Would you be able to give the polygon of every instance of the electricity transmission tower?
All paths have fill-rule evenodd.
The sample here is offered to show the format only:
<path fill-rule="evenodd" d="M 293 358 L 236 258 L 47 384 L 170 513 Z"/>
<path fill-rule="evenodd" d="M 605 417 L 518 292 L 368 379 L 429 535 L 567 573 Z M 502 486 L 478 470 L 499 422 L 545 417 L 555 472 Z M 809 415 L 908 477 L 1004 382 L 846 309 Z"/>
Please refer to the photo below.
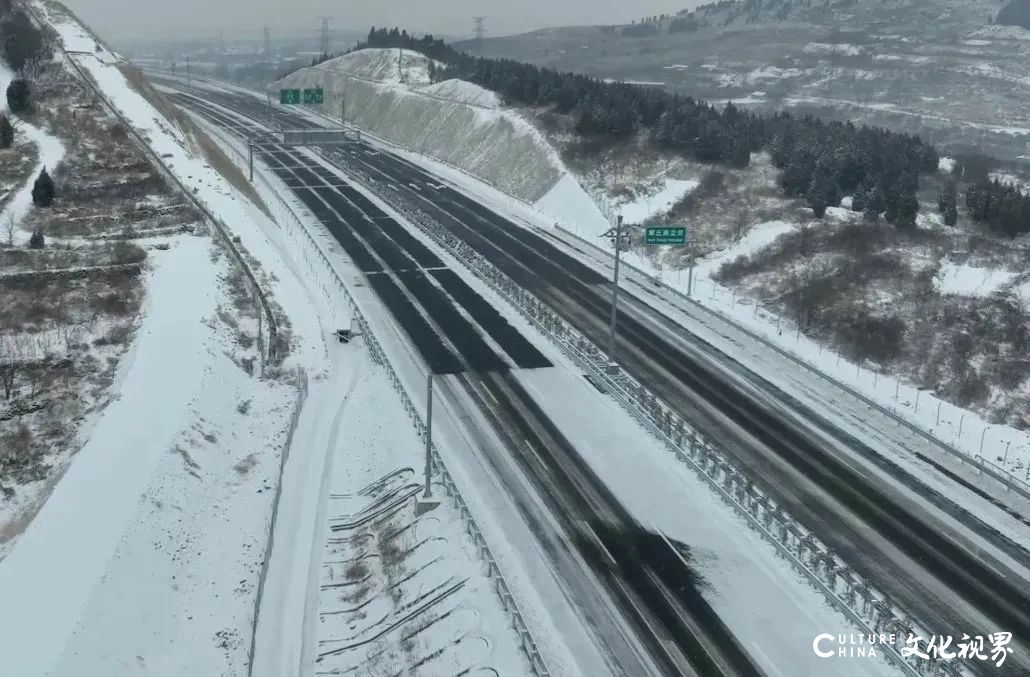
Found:
<path fill-rule="evenodd" d="M 266 59 L 271 59 L 272 48 L 271 39 L 270 29 L 267 25 L 263 28 L 264 50 L 264 55 Z"/>
<path fill-rule="evenodd" d="M 474 36 L 476 43 L 476 47 L 477 51 L 482 51 L 482 43 L 485 33 L 484 24 L 486 17 L 478 16 L 473 18 L 474 28 Z"/>
<path fill-rule="evenodd" d="M 321 40 L 320 51 L 324 56 L 328 57 L 330 48 L 330 36 L 329 23 L 332 17 L 326 16 L 321 17 Z"/>

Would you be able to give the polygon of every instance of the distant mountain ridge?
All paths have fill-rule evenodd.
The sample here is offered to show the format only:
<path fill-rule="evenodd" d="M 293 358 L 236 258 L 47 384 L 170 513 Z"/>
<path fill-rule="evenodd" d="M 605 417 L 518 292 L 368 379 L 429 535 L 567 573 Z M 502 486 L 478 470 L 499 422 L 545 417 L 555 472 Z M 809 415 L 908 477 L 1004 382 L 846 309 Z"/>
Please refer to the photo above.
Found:
<path fill-rule="evenodd" d="M 810 112 L 822 118 L 856 121 L 920 134 L 951 154 L 978 150 L 1015 163 L 1030 157 L 1030 30 L 1002 23 L 1018 18 L 1029 0 L 724 0 L 674 14 L 642 17 L 624 26 L 583 26 L 546 29 L 524 34 L 455 45 L 476 55 L 521 61 L 600 78 L 653 85 L 722 105 L 729 101 L 752 110 Z"/>

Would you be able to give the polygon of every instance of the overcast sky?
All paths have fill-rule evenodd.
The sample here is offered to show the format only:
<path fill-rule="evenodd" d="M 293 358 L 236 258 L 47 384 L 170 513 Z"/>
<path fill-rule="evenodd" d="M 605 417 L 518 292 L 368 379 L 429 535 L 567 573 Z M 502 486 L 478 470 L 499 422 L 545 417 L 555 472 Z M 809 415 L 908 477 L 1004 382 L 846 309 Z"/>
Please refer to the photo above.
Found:
<path fill-rule="evenodd" d="M 444 33 L 463 37 L 472 34 L 472 16 L 485 16 L 487 35 L 507 34 L 558 25 L 625 23 L 645 15 L 670 13 L 699 4 L 699 0 L 63 0 L 66 4 L 104 37 L 115 43 L 136 37 L 207 37 L 225 31 L 226 36 L 256 34 L 264 25 L 292 32 L 310 25 L 313 35 L 318 29 L 318 16 L 330 15 L 333 28 L 364 31 L 371 25 L 400 25 L 414 31 Z"/>

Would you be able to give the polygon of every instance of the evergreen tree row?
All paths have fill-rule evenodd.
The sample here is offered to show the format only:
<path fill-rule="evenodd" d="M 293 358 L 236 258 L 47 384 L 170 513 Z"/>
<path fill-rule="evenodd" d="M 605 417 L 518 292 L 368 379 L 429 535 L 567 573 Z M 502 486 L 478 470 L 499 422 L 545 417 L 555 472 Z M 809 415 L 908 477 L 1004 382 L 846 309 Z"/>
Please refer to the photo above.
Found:
<path fill-rule="evenodd" d="M 1015 186 L 993 179 L 985 178 L 968 185 L 966 192 L 966 205 L 971 218 L 975 221 L 982 223 L 997 234 L 1013 237 L 1030 232 L 1030 196 Z"/>
<path fill-rule="evenodd" d="M 785 112 L 769 115 L 751 113 L 729 104 L 720 109 L 687 96 L 659 89 L 597 79 L 510 60 L 474 57 L 456 50 L 430 35 L 416 39 L 400 29 L 372 29 L 362 47 L 400 47 L 416 50 L 447 65 L 436 75 L 439 79 L 462 78 L 499 93 L 509 103 L 527 106 L 547 106 L 574 117 L 579 133 L 624 139 L 639 132 L 649 132 L 654 142 L 661 147 L 682 152 L 702 162 L 746 167 L 753 151 L 769 150 L 775 165 L 783 170 L 783 188 L 788 194 L 805 198 L 819 216 L 844 195 L 859 195 L 859 200 L 874 209 L 880 206 L 887 219 L 901 226 L 913 226 L 918 206 L 915 196 L 919 175 L 937 170 L 938 155 L 934 148 L 916 136 L 844 122 L 825 122 L 808 115 L 798 116 Z"/>

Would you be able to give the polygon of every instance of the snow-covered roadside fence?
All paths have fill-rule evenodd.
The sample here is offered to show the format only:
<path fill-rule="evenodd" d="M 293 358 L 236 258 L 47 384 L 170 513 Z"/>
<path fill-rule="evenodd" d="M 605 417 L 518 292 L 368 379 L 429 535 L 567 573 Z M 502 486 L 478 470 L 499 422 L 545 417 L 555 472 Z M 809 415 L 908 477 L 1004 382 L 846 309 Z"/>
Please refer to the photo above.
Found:
<path fill-rule="evenodd" d="M 956 664 L 903 658 L 900 652 L 910 631 L 926 636 L 933 634 L 898 610 L 885 595 L 863 579 L 835 554 L 754 485 L 749 478 L 731 464 L 726 453 L 717 445 L 707 440 L 645 387 L 623 373 L 614 378 L 607 373 L 606 354 L 534 296 L 518 285 L 461 239 L 417 208 L 403 207 L 399 210 L 426 234 L 455 257 L 510 304 L 608 392 L 632 415 L 664 443 L 677 458 L 686 463 L 756 531 L 761 535 L 835 607 L 867 634 L 896 633 L 897 644 L 885 647 L 885 657 L 908 675 L 963 675 Z M 379 186 L 362 182 L 365 187 L 398 207 L 397 194 L 387 193 Z"/>
<path fill-rule="evenodd" d="M 427 430 L 421 413 L 414 403 L 353 296 L 331 262 L 326 243 L 321 243 L 297 213 L 296 209 L 304 209 L 299 204 L 291 205 L 280 193 L 286 188 L 275 186 L 273 180 L 266 176 L 263 165 L 255 161 L 253 186 L 261 198 L 273 212 L 277 223 L 300 250 L 314 254 L 305 258 L 317 279 L 328 273 L 336 287 L 332 289 L 323 286 L 322 291 L 330 302 L 332 293 L 342 293 L 348 305 L 372 359 L 383 367 L 390 382 L 397 393 L 417 432 L 424 439 Z M 480 557 L 487 566 L 487 574 L 494 582 L 495 590 L 505 610 L 510 614 L 513 626 L 520 639 L 520 645 L 530 665 L 533 674 L 539 677 L 550 677 L 551 674 L 507 583 L 497 565 L 484 536 L 446 466 L 435 444 L 431 442 L 431 457 L 438 479 L 459 512 L 467 532 L 479 551 Z M 205 125 L 214 141 L 238 162 L 245 161 L 242 155 L 232 143 L 209 125 Z M 320 265 L 321 270 L 316 270 L 315 265 Z"/>
<path fill-rule="evenodd" d="M 258 613 L 262 601 L 267 572 L 274 546 L 274 537 L 279 505 L 282 491 L 282 478 L 292 445 L 294 436 L 308 393 L 308 380 L 306 372 L 302 369 L 297 369 L 296 380 L 298 392 L 280 460 L 280 481 L 276 483 L 276 490 L 273 498 L 271 516 L 268 524 L 265 553 L 263 558 L 255 597 L 250 646 L 248 652 L 247 675 L 253 674 L 254 659 L 257 633 Z"/>
<path fill-rule="evenodd" d="M 877 402 L 866 394 L 829 374 L 801 357 L 741 323 L 737 319 L 715 307 L 706 305 L 678 290 L 663 284 L 658 290 L 659 295 L 667 293 L 688 304 L 700 313 L 712 314 L 770 350 L 786 358 L 809 373 L 846 392 L 871 410 L 888 417 L 926 441 L 928 446 L 939 448 L 942 453 L 949 455 L 1000 483 L 1008 490 L 1030 499 L 1030 483 L 1011 472 L 989 461 L 976 451 L 964 452 L 913 421 Z M 577 244 L 585 246 L 606 258 L 614 260 L 614 254 L 596 244 L 564 228 L 558 227 L 566 236 L 575 240 Z M 623 259 L 620 265 L 627 273 L 638 275 L 641 282 L 653 280 L 654 276 Z M 716 291 L 713 281 L 713 298 Z M 795 325 L 791 331 L 799 329 Z"/>
<path fill-rule="evenodd" d="M 237 264 L 241 267 L 251 286 L 258 303 L 258 352 L 263 366 L 275 360 L 275 348 L 278 344 L 278 326 L 265 293 L 247 262 L 233 241 L 228 226 L 215 216 L 207 207 L 166 165 L 128 118 L 111 102 L 92 76 L 79 64 L 74 55 L 68 52 L 61 40 L 56 40 L 57 44 L 65 60 L 74 70 L 82 82 L 88 86 L 111 113 L 135 139 L 139 148 L 148 156 L 152 164 L 164 178 L 177 187 L 214 227 Z M 49 25 L 47 21 L 41 17 L 31 3 L 26 3 L 25 7 L 39 26 Z M 264 324 L 269 338 L 265 339 Z M 84 58 L 96 58 L 94 54 Z"/>

